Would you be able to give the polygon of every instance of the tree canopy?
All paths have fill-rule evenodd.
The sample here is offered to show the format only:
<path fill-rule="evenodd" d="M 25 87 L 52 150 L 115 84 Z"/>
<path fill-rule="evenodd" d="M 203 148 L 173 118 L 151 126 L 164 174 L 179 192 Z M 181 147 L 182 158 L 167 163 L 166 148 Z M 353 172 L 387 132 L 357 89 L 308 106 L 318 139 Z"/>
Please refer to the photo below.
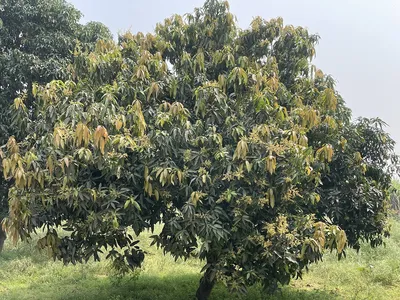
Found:
<path fill-rule="evenodd" d="M 73 57 L 72 52 L 78 40 L 88 47 L 100 39 L 112 39 L 111 32 L 101 23 L 91 22 L 86 25 L 79 24 L 81 13 L 64 0 L 3 0 L 0 5 L 0 100 L 3 107 L 8 107 L 17 96 L 26 92 L 28 104 L 32 106 L 31 91 L 33 82 L 43 84 L 55 79 L 66 79 L 66 67 Z M 8 115 L 3 112 L 1 121 L 2 133 L 8 133 Z"/>
<path fill-rule="evenodd" d="M 384 123 L 378 119 L 362 119 L 352 123 L 351 113 L 335 88 L 334 80 L 312 64 L 318 38 L 303 28 L 284 25 L 281 18 L 267 21 L 256 17 L 248 30 L 239 29 L 226 1 L 207 0 L 203 7 L 184 17 L 176 15 L 157 25 L 155 34 L 130 33 L 120 36 L 118 44 L 111 41 L 99 41 L 93 51 L 75 47 L 73 63 L 68 67 L 67 79 L 31 86 L 35 109 L 32 114 L 24 97 L 14 100 L 13 119 L 19 131 L 27 133 L 22 140 L 11 136 L 1 153 L 4 177 L 12 184 L 9 195 L 9 216 L 4 223 L 13 237 L 25 239 L 42 227 L 46 234 L 38 243 L 39 247 L 51 249 L 55 258 L 71 264 L 95 258 L 103 251 L 120 268 L 139 268 L 145 256 L 134 237 L 162 222 L 163 230 L 153 236 L 154 243 L 177 258 L 198 257 L 205 260 L 204 273 L 197 295 L 197 299 L 207 299 L 215 282 L 222 281 L 233 291 L 245 292 L 246 286 L 259 283 L 272 292 L 281 284 L 287 284 L 292 277 L 299 277 L 308 265 L 321 259 L 325 249 L 335 250 L 342 257 L 348 245 L 357 248 L 361 240 L 367 240 L 374 246 L 381 244 L 386 232 L 388 193 L 392 175 L 397 169 L 397 158 L 394 153 L 394 142 L 383 129 Z M 64 228 L 69 234 L 60 236 L 57 229 Z"/>
<path fill-rule="evenodd" d="M 72 52 L 78 40 L 86 48 L 91 48 L 99 39 L 112 39 L 110 31 L 102 23 L 92 22 L 85 25 L 79 24 L 81 13 L 64 0 L 2 0 L 0 4 L 0 104 L 2 108 L 0 112 L 0 145 L 6 144 L 9 136 L 14 135 L 18 138 L 23 138 L 25 133 L 20 131 L 12 122 L 9 108 L 16 97 L 23 97 L 28 110 L 32 111 L 36 107 L 33 103 L 33 98 L 31 93 L 33 82 L 44 84 L 55 79 L 67 79 L 67 67 L 73 57 Z M 6 213 L 7 209 L 6 199 L 8 191 L 8 185 L 0 178 L 0 221 Z"/>

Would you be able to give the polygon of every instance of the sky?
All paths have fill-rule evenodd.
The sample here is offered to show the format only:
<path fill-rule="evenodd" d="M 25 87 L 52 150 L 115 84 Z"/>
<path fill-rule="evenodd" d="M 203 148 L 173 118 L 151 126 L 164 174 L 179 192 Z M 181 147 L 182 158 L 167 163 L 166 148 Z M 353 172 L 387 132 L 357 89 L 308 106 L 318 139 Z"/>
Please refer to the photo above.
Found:
<path fill-rule="evenodd" d="M 353 117 L 380 117 L 390 126 L 386 129 L 398 143 L 396 150 L 400 155 L 400 25 L 400 0 L 394 0 L 290 0 L 229 0 L 231 11 L 237 17 L 240 27 L 247 28 L 254 17 L 260 16 L 266 19 L 282 17 L 286 24 L 305 27 L 312 33 L 318 34 L 321 38 L 317 48 L 317 56 L 313 63 L 326 74 L 332 75 L 337 82 L 337 89 L 353 112 Z M 153 32 L 156 24 L 173 14 L 184 14 L 203 4 L 203 0 L 68 0 L 84 14 L 83 22 L 92 21 L 102 22 L 110 28 L 114 35 L 129 30 L 133 32 Z"/>

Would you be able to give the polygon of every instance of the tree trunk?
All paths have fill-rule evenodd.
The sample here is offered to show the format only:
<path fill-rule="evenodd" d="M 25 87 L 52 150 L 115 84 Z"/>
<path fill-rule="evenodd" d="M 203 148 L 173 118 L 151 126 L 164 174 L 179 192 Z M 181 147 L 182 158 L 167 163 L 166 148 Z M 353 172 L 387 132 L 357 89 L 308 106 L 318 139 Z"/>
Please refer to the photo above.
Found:
<path fill-rule="evenodd" d="M 5 240 L 6 240 L 6 233 L 2 228 L 1 223 L 1 219 L 0 222 L 0 253 L 2 252 Z"/>
<path fill-rule="evenodd" d="M 209 267 L 202 278 L 201 278 L 198 290 L 197 289 L 196 296 L 197 300 L 206 300 L 208 299 L 215 284 L 215 274 L 211 267 Z"/>

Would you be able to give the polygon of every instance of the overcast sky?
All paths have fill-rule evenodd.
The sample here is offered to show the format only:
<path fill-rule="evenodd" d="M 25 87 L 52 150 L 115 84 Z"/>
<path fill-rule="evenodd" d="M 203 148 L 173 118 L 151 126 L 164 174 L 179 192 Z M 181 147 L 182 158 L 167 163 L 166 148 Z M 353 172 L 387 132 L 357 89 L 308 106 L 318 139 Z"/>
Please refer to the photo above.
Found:
<path fill-rule="evenodd" d="M 400 98 L 400 0 L 302 0 L 230 0 L 231 11 L 236 15 L 242 28 L 247 28 L 254 16 L 260 16 L 266 19 L 282 16 L 285 23 L 308 28 L 310 32 L 319 34 L 321 39 L 317 49 L 316 66 L 332 76 L 337 80 L 337 88 L 353 112 L 353 116 L 379 117 L 389 124 L 388 130 L 396 141 L 400 143 Z M 133 32 L 146 32 L 153 31 L 156 23 L 176 13 L 184 14 L 203 4 L 203 0 L 68 0 L 84 14 L 84 21 L 100 21 L 109 27 L 114 34 L 129 30 Z M 396 150 L 400 154 L 400 144 Z"/>

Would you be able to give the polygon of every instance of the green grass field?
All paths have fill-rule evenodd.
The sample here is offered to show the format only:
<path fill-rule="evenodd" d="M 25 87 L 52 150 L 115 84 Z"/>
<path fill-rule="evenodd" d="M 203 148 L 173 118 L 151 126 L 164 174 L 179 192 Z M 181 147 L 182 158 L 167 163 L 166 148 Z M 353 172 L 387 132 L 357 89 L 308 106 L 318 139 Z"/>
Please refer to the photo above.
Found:
<path fill-rule="evenodd" d="M 0 256 L 0 300 L 47 299 L 58 300 L 77 299 L 100 300 L 111 299 L 160 300 L 193 299 L 200 276 L 201 263 L 196 260 L 175 262 L 170 256 L 163 256 L 161 251 L 149 246 L 148 235 L 142 235 L 141 240 L 142 247 L 148 252 L 142 271 L 123 278 L 114 276 L 108 262 L 92 263 L 66 267 L 61 263 L 50 260 L 46 253 L 40 252 L 31 244 L 20 244 L 15 247 L 8 243 L 4 251 Z M 354 251 L 349 251 L 346 259 L 339 262 L 333 254 L 326 255 L 324 262 L 311 266 L 310 271 L 304 276 L 304 280 L 293 280 L 290 286 L 286 287 L 273 296 L 264 295 L 259 287 L 251 287 L 247 296 L 230 295 L 223 285 L 217 285 L 210 298 L 215 300 L 228 299 L 288 299 L 293 300 L 328 299 L 400 299 L 400 222 L 393 221 L 392 237 L 386 241 L 386 246 L 374 249 L 364 245 L 358 254 Z"/>

